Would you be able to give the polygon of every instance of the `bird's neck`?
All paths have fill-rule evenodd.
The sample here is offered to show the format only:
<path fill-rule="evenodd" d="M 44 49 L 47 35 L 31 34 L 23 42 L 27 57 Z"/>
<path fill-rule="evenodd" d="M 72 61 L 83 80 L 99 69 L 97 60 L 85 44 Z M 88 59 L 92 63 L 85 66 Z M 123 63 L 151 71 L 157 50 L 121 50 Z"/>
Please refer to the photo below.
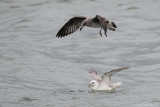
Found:
<path fill-rule="evenodd" d="M 99 85 L 97 82 L 92 88 L 92 90 L 98 90 L 96 89 L 100 86 Z"/>

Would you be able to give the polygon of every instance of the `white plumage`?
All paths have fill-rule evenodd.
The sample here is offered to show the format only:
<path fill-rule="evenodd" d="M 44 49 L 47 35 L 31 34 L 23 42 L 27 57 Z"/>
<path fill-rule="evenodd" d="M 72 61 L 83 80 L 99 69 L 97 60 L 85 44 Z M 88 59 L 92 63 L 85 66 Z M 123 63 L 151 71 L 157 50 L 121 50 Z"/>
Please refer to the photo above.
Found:
<path fill-rule="evenodd" d="M 93 78 L 95 79 L 91 81 L 89 85 L 90 88 L 91 86 L 91 89 L 97 91 L 95 90 L 102 91 L 107 91 L 108 89 L 108 91 L 112 90 L 121 85 L 122 85 L 122 82 L 112 83 L 113 84 L 110 83 L 111 79 L 111 76 L 116 73 L 120 71 L 128 69 L 130 67 L 126 67 L 122 68 L 116 69 L 106 73 L 101 77 L 98 76 L 96 72 L 91 69 L 89 72 L 89 75 Z"/>

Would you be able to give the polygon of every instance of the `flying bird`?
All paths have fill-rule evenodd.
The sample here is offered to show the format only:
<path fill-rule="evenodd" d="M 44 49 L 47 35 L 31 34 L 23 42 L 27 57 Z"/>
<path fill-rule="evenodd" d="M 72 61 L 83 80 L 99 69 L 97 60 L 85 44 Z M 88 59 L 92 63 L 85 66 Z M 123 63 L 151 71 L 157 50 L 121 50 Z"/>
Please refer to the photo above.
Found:
<path fill-rule="evenodd" d="M 101 77 L 99 77 L 95 71 L 91 69 L 89 72 L 89 74 L 94 80 L 91 81 L 89 85 L 90 88 L 94 91 L 110 91 L 114 89 L 122 84 L 121 82 L 114 83 L 110 83 L 111 79 L 111 76 L 116 73 L 120 71 L 128 69 L 130 67 L 126 67 L 122 68 L 116 69 L 106 73 Z"/>
<path fill-rule="evenodd" d="M 66 36 L 72 33 L 73 33 L 80 28 L 80 32 L 84 26 L 95 28 L 100 28 L 100 29 L 99 33 L 102 38 L 102 34 L 101 32 L 102 28 L 103 28 L 105 36 L 107 37 L 107 27 L 110 30 L 115 31 L 117 27 L 115 23 L 114 22 L 110 22 L 105 18 L 99 15 L 97 15 L 93 18 L 91 18 L 83 16 L 79 16 L 71 18 L 58 32 L 56 36 L 56 37 L 61 38 Z"/>

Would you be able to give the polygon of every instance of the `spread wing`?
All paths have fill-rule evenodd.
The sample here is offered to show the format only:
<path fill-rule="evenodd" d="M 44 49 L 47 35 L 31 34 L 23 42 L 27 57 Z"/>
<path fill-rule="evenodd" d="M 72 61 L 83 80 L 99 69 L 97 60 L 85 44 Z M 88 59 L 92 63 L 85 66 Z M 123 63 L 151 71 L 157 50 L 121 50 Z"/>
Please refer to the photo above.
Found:
<path fill-rule="evenodd" d="M 122 68 L 116 69 L 106 73 L 102 76 L 102 82 L 104 82 L 108 84 L 111 80 L 111 76 L 116 73 L 120 71 L 128 69 L 130 67 L 126 67 Z"/>
<path fill-rule="evenodd" d="M 78 28 L 79 30 L 80 24 L 87 18 L 85 17 L 82 16 L 78 17 L 74 17 L 69 20 L 58 32 L 56 36 L 57 37 L 59 38 L 67 36 L 67 35 L 72 33 L 76 31 Z"/>
<path fill-rule="evenodd" d="M 107 32 L 107 27 L 106 23 L 109 23 L 109 21 L 105 19 L 106 18 L 99 16 L 101 15 L 95 15 L 97 16 L 93 19 L 95 23 L 96 22 L 99 22 L 105 32 Z"/>
<path fill-rule="evenodd" d="M 101 76 L 100 78 L 97 74 L 97 72 L 95 72 L 95 71 L 91 69 L 89 72 L 89 75 L 99 83 L 102 81 Z"/>

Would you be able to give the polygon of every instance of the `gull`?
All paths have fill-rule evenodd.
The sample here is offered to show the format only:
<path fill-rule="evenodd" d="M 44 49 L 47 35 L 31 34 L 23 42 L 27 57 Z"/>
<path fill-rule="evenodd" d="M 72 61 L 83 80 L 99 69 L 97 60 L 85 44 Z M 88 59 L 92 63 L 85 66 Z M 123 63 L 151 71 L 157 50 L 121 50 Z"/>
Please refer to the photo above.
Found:
<path fill-rule="evenodd" d="M 120 71 L 128 69 L 130 67 L 126 67 L 122 68 L 116 69 L 106 73 L 101 77 L 99 77 L 95 71 L 91 69 L 89 72 L 89 75 L 93 78 L 95 79 L 91 81 L 89 85 L 90 88 L 94 91 L 110 91 L 123 84 L 121 83 L 123 82 L 111 83 L 113 84 L 110 83 L 111 79 L 111 76 L 116 73 Z"/>
<path fill-rule="evenodd" d="M 114 22 L 110 22 L 105 18 L 99 15 L 97 15 L 93 18 L 91 18 L 83 16 L 79 16 L 71 18 L 58 32 L 56 36 L 56 37 L 61 38 L 66 36 L 74 32 L 80 28 L 80 32 L 84 26 L 95 28 L 100 28 L 100 29 L 99 33 L 102 38 L 102 34 L 101 32 L 102 28 L 103 28 L 105 36 L 107 37 L 107 27 L 110 30 L 115 31 L 117 27 L 115 23 Z"/>

